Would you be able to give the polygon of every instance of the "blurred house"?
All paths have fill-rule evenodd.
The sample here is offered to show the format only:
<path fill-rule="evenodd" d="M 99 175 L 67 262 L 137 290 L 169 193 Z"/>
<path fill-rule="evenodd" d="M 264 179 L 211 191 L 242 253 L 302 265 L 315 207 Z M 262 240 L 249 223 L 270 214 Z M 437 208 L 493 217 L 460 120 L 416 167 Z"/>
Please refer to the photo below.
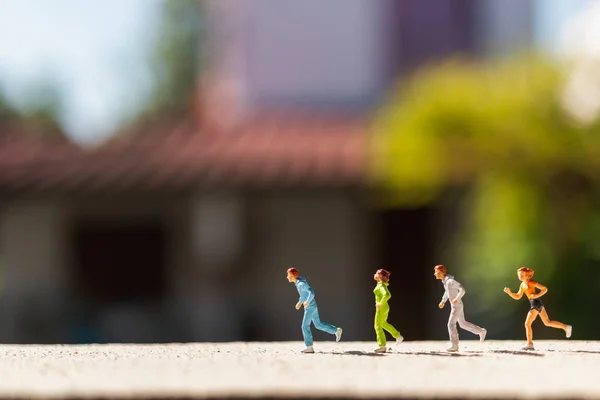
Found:
<path fill-rule="evenodd" d="M 285 269 L 296 266 L 316 290 L 322 319 L 343 327 L 345 340 L 373 339 L 373 271 L 382 266 L 392 271 L 393 319 L 408 339 L 445 338 L 443 315 L 433 322 L 424 316 L 435 310 L 441 292 L 430 272 L 441 245 L 451 233 L 453 212 L 442 207 L 414 210 L 373 208 L 369 175 L 369 120 L 394 82 L 419 66 L 459 52 L 473 55 L 503 52 L 530 39 L 529 1 L 419 0 L 213 0 L 204 2 L 208 22 L 207 65 L 200 73 L 197 108 L 181 118 L 163 121 L 115 139 L 96 149 L 82 150 L 63 144 L 0 149 L 0 257 L 2 292 L 0 307 L 0 342 L 102 342 L 265 340 L 299 340 L 301 316 L 293 307 L 297 299 L 296 289 L 285 280 Z M 329 338 L 316 332 L 316 340 Z M 502 29 L 507 20 L 513 29 Z"/>

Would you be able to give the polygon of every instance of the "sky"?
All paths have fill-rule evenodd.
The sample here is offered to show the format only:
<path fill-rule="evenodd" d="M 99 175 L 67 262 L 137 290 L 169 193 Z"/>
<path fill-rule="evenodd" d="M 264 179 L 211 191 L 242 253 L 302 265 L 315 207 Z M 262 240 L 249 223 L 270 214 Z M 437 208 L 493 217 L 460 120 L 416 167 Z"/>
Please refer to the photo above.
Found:
<path fill-rule="evenodd" d="M 63 122 L 71 138 L 83 144 L 96 142 L 105 138 L 138 102 L 149 80 L 143 62 L 143 52 L 146 47 L 159 0 L 0 0 L 0 83 L 12 98 L 21 101 L 27 91 L 27 82 L 50 78 L 63 87 L 66 96 Z M 536 11 L 536 39 L 543 48 L 553 51 L 560 33 L 560 28 L 567 18 L 591 0 L 534 0 Z"/>
<path fill-rule="evenodd" d="M 143 52 L 148 41 L 148 31 L 158 4 L 156 0 L 0 0 L 0 81 L 11 98 L 22 102 L 28 83 L 50 78 L 65 90 L 65 110 L 63 122 L 72 137 L 81 143 L 91 143 L 103 138 L 136 103 L 144 85 Z"/>
<path fill-rule="evenodd" d="M 537 44 L 542 48 L 552 53 L 560 51 L 559 46 L 562 29 L 569 18 L 573 16 L 588 4 L 595 0 L 534 0 L 535 24 L 535 33 Z"/>

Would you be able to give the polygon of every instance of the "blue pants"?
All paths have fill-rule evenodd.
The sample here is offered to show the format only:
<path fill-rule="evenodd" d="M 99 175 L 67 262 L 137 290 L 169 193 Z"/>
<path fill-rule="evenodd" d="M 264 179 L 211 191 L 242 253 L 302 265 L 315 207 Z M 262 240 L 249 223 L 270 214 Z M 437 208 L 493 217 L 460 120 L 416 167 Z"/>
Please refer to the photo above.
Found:
<path fill-rule="evenodd" d="M 304 340 L 305 345 L 308 347 L 313 345 L 313 338 L 312 333 L 310 327 L 312 321 L 315 327 L 315 328 L 330 334 L 335 334 L 337 330 L 337 327 L 327 323 L 321 321 L 319 317 L 318 309 L 316 305 L 311 305 L 304 310 L 304 315 L 302 323 L 302 329 Z"/>

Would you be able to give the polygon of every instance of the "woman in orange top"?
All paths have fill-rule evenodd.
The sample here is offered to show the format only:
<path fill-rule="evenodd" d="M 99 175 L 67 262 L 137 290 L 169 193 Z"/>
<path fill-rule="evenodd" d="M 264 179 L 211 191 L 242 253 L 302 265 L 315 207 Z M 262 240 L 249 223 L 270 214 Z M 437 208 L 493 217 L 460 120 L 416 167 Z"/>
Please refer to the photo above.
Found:
<path fill-rule="evenodd" d="M 525 294 L 530 303 L 530 308 L 525 323 L 527 341 L 527 345 L 522 348 L 524 350 L 534 350 L 532 339 L 533 335 L 532 328 L 532 324 L 539 314 L 543 323 L 547 326 L 564 330 L 568 339 L 571 335 L 572 331 L 572 326 L 564 324 L 560 322 L 550 320 L 543 304 L 539 298 L 548 292 L 547 287 L 537 282 L 532 280 L 535 271 L 529 268 L 524 267 L 517 270 L 518 278 L 521 282 L 518 293 L 513 293 L 509 288 L 505 287 L 504 292 L 514 299 L 519 300 Z M 536 294 L 536 288 L 541 291 Z"/>

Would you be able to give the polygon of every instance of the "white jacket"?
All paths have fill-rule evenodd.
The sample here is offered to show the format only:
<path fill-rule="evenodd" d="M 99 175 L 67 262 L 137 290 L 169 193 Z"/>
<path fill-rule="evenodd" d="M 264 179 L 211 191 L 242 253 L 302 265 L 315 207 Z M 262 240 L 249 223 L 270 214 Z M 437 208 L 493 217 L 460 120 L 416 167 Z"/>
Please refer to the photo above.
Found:
<path fill-rule="evenodd" d="M 446 301 L 450 299 L 451 300 L 458 299 L 457 305 L 462 303 L 462 298 L 466 292 L 462 284 L 455 280 L 453 275 L 446 274 L 446 275 L 442 281 L 445 291 L 441 301 L 444 305 Z M 454 305 L 451 301 L 451 305 L 454 306 Z"/>

